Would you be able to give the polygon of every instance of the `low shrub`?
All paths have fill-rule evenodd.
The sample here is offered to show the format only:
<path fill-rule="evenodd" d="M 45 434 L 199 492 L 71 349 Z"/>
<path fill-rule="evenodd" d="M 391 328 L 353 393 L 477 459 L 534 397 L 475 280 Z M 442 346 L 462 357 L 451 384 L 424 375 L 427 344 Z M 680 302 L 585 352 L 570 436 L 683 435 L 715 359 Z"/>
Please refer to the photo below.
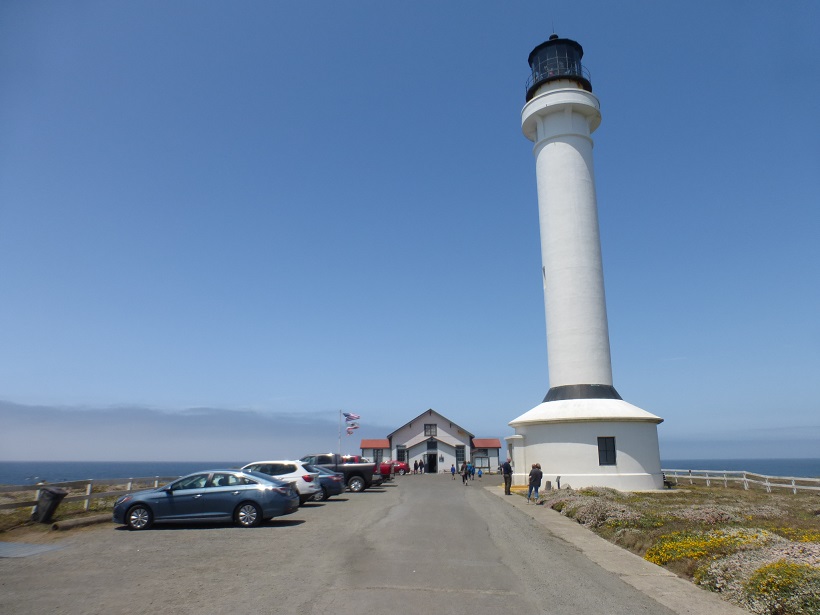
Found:
<path fill-rule="evenodd" d="M 711 557 L 724 556 L 740 548 L 751 545 L 758 546 L 767 542 L 771 539 L 769 533 L 764 530 L 760 530 L 740 528 L 728 528 L 703 532 L 675 532 L 663 536 L 646 552 L 645 559 L 659 565 L 665 565 L 672 561 L 686 558 L 696 560 Z"/>
<path fill-rule="evenodd" d="M 782 560 L 762 566 L 754 572 L 744 586 L 744 603 L 754 613 L 770 615 L 817 615 L 820 611 L 820 568 L 806 564 L 800 564 Z"/>

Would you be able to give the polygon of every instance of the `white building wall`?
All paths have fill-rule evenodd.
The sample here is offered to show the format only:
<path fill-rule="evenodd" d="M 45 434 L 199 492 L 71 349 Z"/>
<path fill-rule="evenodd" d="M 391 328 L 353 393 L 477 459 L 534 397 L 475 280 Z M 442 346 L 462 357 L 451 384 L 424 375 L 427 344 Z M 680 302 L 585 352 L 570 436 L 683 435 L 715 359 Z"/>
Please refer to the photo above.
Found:
<path fill-rule="evenodd" d="M 372 448 L 362 449 L 362 456 L 375 460 L 381 458 L 382 461 L 386 461 L 390 459 L 395 459 L 395 457 L 390 457 L 391 453 L 390 449 Z"/>
<path fill-rule="evenodd" d="M 471 459 L 471 435 L 444 417 L 434 411 L 428 411 L 392 434 L 392 458 L 396 458 L 398 445 L 404 445 L 407 450 L 407 462 L 412 468 L 414 461 L 425 459 L 428 452 L 427 442 L 431 436 L 425 435 L 425 424 L 436 424 L 436 433 L 434 437 L 437 441 L 437 471 L 449 472 L 452 464 L 456 462 L 456 446 L 464 445 L 466 459 Z"/>
<path fill-rule="evenodd" d="M 512 444 L 514 464 L 513 485 L 527 485 L 529 471 L 533 463 L 541 463 L 544 479 L 552 482 L 552 487 L 556 487 L 556 477 L 560 476 L 561 487 L 582 488 L 592 486 L 609 487 L 625 491 L 661 489 L 663 485 L 660 469 L 659 449 L 656 424 L 651 422 L 613 421 L 580 421 L 576 422 L 532 424 L 516 427 L 517 437 L 509 438 L 508 442 Z M 615 437 L 616 465 L 599 465 L 598 446 L 598 437 Z"/>

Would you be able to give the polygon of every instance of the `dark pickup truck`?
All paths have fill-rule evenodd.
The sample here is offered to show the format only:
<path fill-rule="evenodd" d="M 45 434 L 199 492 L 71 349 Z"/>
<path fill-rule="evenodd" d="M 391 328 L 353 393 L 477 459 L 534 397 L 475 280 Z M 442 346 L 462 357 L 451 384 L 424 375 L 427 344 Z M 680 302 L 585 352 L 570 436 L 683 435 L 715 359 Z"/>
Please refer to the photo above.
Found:
<path fill-rule="evenodd" d="M 383 478 L 377 465 L 371 462 L 355 463 L 345 463 L 339 454 L 313 454 L 302 457 L 299 461 L 316 466 L 322 466 L 343 474 L 345 478 L 345 483 L 348 489 L 353 492 L 359 492 L 371 487 L 381 485 Z"/>

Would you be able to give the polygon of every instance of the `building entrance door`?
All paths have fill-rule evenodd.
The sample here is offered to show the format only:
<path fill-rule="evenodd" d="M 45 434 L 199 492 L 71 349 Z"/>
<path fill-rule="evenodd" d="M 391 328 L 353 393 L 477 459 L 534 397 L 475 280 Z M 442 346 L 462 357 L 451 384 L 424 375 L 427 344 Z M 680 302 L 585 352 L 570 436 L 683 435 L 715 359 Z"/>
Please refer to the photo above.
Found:
<path fill-rule="evenodd" d="M 437 453 L 426 453 L 426 473 L 437 473 L 438 471 L 437 465 L 438 459 Z"/>

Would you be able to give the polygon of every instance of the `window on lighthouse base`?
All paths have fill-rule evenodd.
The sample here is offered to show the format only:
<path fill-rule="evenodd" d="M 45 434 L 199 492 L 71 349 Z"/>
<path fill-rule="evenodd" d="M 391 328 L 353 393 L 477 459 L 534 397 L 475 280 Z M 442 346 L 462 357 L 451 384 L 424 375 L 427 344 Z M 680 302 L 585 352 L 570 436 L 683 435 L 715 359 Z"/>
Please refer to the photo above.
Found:
<path fill-rule="evenodd" d="M 616 465 L 616 458 L 615 437 L 597 437 L 598 445 L 599 465 Z"/>

